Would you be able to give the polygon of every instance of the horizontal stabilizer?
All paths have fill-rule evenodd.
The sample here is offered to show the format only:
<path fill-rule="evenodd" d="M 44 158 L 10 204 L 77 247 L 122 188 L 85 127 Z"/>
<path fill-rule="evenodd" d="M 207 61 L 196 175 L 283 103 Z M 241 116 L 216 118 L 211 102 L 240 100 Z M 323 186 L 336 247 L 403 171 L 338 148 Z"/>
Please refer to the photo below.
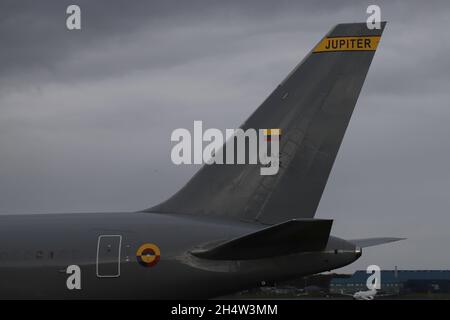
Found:
<path fill-rule="evenodd" d="M 387 243 L 394 242 L 402 240 L 405 240 L 406 238 L 383 237 L 378 237 L 380 238 L 371 238 L 359 239 L 347 240 L 350 242 L 361 248 L 373 246 L 375 246 Z"/>
<path fill-rule="evenodd" d="M 256 259 L 284 255 L 301 252 L 319 251 L 324 249 L 327 244 L 333 220 L 315 219 L 297 219 L 285 222 L 220 244 L 211 248 L 204 248 L 191 251 L 192 254 L 201 258 L 217 260 L 243 260 Z"/>

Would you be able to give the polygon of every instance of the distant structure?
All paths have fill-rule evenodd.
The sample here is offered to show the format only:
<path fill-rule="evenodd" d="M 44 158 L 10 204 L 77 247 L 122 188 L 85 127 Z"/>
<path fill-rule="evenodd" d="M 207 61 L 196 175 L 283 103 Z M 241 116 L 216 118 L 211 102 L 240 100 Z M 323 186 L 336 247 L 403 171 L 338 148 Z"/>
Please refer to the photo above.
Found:
<path fill-rule="evenodd" d="M 445 293 L 450 293 L 450 270 L 397 270 L 397 268 L 394 270 L 381 270 L 381 291 L 388 293 L 428 292 Z M 368 290 L 366 283 L 367 279 L 370 275 L 364 270 L 359 270 L 349 277 L 341 277 L 331 279 L 329 287 L 330 293 L 353 293 L 359 291 L 364 291 Z"/>

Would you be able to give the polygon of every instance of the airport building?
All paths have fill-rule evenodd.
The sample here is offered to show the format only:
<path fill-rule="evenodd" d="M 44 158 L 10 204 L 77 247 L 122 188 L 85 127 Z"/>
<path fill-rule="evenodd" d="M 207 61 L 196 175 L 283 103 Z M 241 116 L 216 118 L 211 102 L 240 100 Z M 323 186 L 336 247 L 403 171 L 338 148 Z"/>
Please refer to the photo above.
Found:
<path fill-rule="evenodd" d="M 388 293 L 428 292 L 445 293 L 450 293 L 450 270 L 381 270 L 381 291 Z M 335 277 L 331 279 L 329 289 L 330 293 L 353 293 L 359 291 L 364 291 L 368 290 L 366 283 L 367 279 L 370 275 L 364 270 L 359 270 L 349 277 Z"/>

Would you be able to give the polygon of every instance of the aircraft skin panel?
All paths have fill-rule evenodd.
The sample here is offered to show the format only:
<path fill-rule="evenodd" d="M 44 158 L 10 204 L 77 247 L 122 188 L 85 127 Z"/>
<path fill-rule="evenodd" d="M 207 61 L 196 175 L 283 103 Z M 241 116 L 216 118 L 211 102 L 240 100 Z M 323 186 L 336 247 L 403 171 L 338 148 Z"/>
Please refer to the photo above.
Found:
<path fill-rule="evenodd" d="M 214 261 L 195 257 L 190 252 L 214 242 L 228 241 L 264 229 L 264 225 L 230 222 L 204 221 L 194 218 L 159 214 L 137 213 L 94 213 L 80 214 L 0 216 L 0 243 L 8 243 L 0 248 L 0 298 L 90 299 L 111 298 L 131 299 L 208 298 L 223 295 L 259 285 L 261 281 L 295 277 L 342 266 L 357 259 L 359 255 L 352 244 L 340 239 L 330 237 L 328 247 L 318 252 L 308 252 L 258 259 Z M 119 262 L 114 254 L 102 262 L 101 270 L 111 270 L 112 274 L 98 274 L 97 261 L 99 238 L 106 236 L 121 236 Z M 147 266 L 140 264 L 137 255 L 140 247 L 146 244 L 156 245 L 160 250 L 160 259 L 155 265 Z M 81 290 L 69 290 L 65 284 L 69 276 L 65 271 L 69 265 L 78 265 L 81 270 Z M 120 276 L 112 267 L 120 263 Z M 345 250 L 338 255 L 333 252 L 336 247 Z"/>
<path fill-rule="evenodd" d="M 229 217 L 236 220 L 249 221 L 256 221 L 267 224 L 274 224 L 296 218 L 313 218 L 316 211 L 338 151 L 384 27 L 384 22 L 381 30 L 368 30 L 365 23 L 337 25 L 319 42 L 307 56 L 240 127 L 245 130 L 251 128 L 257 129 L 272 128 L 281 128 L 280 153 L 280 170 L 275 176 L 261 176 L 259 165 L 222 165 L 216 164 L 206 165 L 178 192 L 166 201 L 145 211 L 150 212 L 180 213 L 206 216 Z M 370 48 L 366 50 L 332 51 L 333 44 L 348 49 L 358 47 L 358 42 L 363 50 L 365 42 Z"/>

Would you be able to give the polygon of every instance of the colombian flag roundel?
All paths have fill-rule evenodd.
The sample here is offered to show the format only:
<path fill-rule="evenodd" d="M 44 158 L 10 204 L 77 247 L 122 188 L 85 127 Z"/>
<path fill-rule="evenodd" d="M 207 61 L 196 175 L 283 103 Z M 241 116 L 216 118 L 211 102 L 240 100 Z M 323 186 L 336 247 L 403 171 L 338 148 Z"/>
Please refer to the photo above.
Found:
<path fill-rule="evenodd" d="M 154 244 L 148 243 L 141 245 L 138 249 L 136 253 L 136 257 L 139 264 L 146 267 L 151 267 L 155 265 L 159 262 L 160 258 L 160 250 L 158 246 Z"/>

